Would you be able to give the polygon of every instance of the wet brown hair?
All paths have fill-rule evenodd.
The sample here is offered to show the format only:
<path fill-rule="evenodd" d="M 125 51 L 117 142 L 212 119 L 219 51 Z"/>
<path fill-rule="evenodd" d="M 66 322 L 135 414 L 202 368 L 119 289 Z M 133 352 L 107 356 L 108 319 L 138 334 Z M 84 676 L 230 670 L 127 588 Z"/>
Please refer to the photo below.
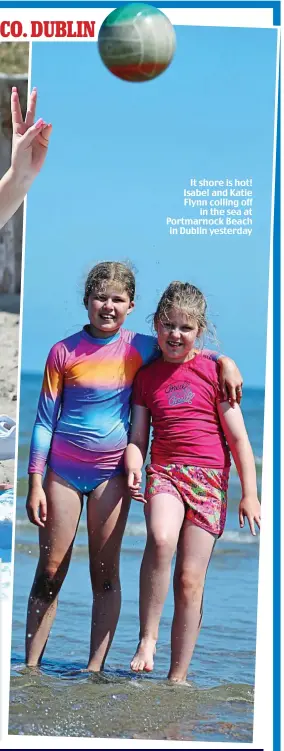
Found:
<path fill-rule="evenodd" d="M 159 320 L 166 320 L 170 311 L 174 308 L 182 310 L 191 318 L 195 320 L 198 326 L 200 334 L 208 333 L 214 336 L 214 327 L 208 322 L 206 314 L 207 310 L 207 302 L 202 292 L 195 286 L 187 282 L 173 281 L 166 289 L 161 297 L 154 315 L 154 325 L 156 327 Z"/>
<path fill-rule="evenodd" d="M 89 296 L 94 289 L 101 289 L 108 283 L 113 282 L 120 286 L 128 295 L 131 302 L 134 300 L 135 292 L 135 277 L 130 264 L 111 261 L 106 261 L 97 264 L 91 269 L 85 283 L 85 288 L 83 302 L 87 309 Z"/>

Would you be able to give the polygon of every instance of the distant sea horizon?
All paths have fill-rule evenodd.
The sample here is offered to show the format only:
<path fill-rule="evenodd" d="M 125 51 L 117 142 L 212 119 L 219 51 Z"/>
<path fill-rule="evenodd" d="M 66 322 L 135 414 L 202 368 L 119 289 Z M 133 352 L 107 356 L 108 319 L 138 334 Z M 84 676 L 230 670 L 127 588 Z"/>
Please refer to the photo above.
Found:
<path fill-rule="evenodd" d="M 24 377 L 33 377 L 42 378 L 43 376 L 43 369 L 41 370 L 22 370 L 21 373 L 21 378 Z M 248 384 L 244 381 L 243 389 L 249 389 L 257 391 L 265 391 L 265 384 L 259 385 L 252 384 Z"/>

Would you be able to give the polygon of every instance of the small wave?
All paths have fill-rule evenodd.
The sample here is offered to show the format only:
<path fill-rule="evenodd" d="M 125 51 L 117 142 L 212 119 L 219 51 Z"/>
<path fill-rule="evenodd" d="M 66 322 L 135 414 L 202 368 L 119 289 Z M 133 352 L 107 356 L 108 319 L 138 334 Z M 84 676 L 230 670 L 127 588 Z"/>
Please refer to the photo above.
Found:
<path fill-rule="evenodd" d="M 126 526 L 125 536 L 135 536 L 140 537 L 138 536 L 146 537 L 146 527 L 144 522 L 128 522 Z M 26 518 L 18 519 L 16 521 L 17 528 L 22 529 L 31 529 L 31 522 Z M 79 530 L 84 531 L 87 529 L 87 524 L 84 519 L 80 521 Z"/>
<path fill-rule="evenodd" d="M 125 535 L 122 549 L 124 555 L 129 553 L 132 556 L 138 553 L 142 555 L 145 543 L 146 535 L 146 526 L 142 523 L 129 523 Z M 226 546 L 229 544 L 232 553 L 235 545 L 237 549 L 241 545 L 254 545 L 259 543 L 259 536 L 252 536 L 250 532 L 232 530 L 224 531 L 223 537 L 221 537 L 215 550 L 215 555 L 221 554 L 226 552 Z M 18 539 L 16 543 L 16 550 L 21 553 L 33 557 L 38 555 L 38 543 L 31 540 L 27 541 Z M 73 557 L 83 557 L 88 556 L 88 546 L 86 542 L 77 538 L 74 545 L 73 553 Z M 126 537 L 133 537 L 138 540 L 143 538 L 143 542 L 134 545 L 129 543 L 130 547 L 127 546 Z M 16 526 L 27 527 L 30 523 L 23 522 Z"/>
<path fill-rule="evenodd" d="M 14 506 L 9 503 L 5 502 L 0 502 L 0 523 L 2 522 L 9 521 L 13 522 L 13 507 Z"/>
<path fill-rule="evenodd" d="M 242 702 L 253 703 L 254 699 L 254 687 L 250 685 L 246 684 L 241 684 L 228 683 L 221 686 L 216 686 L 209 689 L 201 689 L 200 694 L 209 698 L 210 697 L 216 701 L 237 702 Z"/>
<path fill-rule="evenodd" d="M 7 521 L 12 521 L 13 519 L 14 492 L 12 488 L 6 490 L 0 491 L 0 522 Z"/>
<path fill-rule="evenodd" d="M 126 526 L 125 532 L 125 536 L 134 537 L 146 537 L 146 526 L 144 522 L 128 522 Z"/>
<path fill-rule="evenodd" d="M 255 538 L 250 532 L 239 531 L 235 530 L 229 530 L 225 531 L 219 541 L 219 544 L 225 543 L 246 544 L 250 544 L 258 542 L 259 539 L 257 535 Z M 144 522 L 134 523 L 129 522 L 126 527 L 125 536 L 133 537 L 146 537 L 146 526 Z"/>
<path fill-rule="evenodd" d="M 219 544 L 228 542 L 232 543 L 241 544 L 254 544 L 259 542 L 259 535 L 254 536 L 249 532 L 238 531 L 230 530 L 225 531 L 219 541 Z"/>

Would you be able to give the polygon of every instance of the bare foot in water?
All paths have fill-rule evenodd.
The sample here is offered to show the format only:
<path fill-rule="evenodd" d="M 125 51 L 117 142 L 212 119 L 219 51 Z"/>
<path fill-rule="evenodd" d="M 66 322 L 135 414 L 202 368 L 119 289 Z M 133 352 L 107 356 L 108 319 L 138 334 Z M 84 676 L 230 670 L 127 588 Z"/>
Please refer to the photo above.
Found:
<path fill-rule="evenodd" d="M 130 665 L 131 669 L 135 672 L 145 671 L 146 672 L 152 672 L 154 665 L 154 655 L 156 651 L 156 641 L 152 639 L 142 639 L 138 644 L 137 650 L 132 660 Z"/>

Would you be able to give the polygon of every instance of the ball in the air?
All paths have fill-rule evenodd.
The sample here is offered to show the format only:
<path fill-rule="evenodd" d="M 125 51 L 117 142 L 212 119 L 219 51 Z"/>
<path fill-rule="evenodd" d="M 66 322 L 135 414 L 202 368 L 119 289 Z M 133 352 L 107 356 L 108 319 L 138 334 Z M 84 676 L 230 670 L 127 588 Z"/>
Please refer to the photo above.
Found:
<path fill-rule="evenodd" d="M 135 82 L 140 82 L 150 80 L 161 74 L 168 66 L 172 60 L 175 49 L 175 33 L 172 25 L 167 16 L 154 6 L 138 2 L 124 5 L 110 13 L 101 26 L 98 37 L 98 49 L 103 62 L 113 74 L 124 80 Z"/>

